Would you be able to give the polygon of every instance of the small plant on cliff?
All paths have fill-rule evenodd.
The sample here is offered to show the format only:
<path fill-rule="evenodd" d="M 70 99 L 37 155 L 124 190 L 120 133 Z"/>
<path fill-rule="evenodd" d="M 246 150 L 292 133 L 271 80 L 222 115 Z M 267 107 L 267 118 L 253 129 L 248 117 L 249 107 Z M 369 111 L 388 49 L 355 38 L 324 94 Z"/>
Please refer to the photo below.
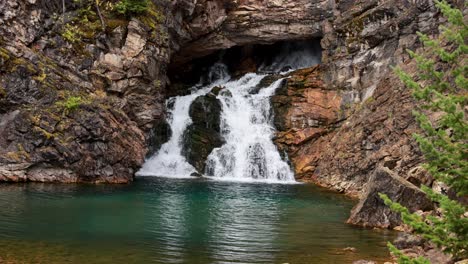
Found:
<path fill-rule="evenodd" d="M 148 11 L 149 7 L 149 5 L 148 0 L 120 0 L 115 6 L 115 10 L 119 13 L 128 16 L 137 15 L 142 14 Z"/>
<path fill-rule="evenodd" d="M 75 25 L 66 24 L 61 35 L 66 40 L 71 43 L 75 43 L 81 41 L 81 35 L 82 33 L 80 29 Z"/>
<path fill-rule="evenodd" d="M 75 110 L 79 107 L 84 103 L 84 100 L 79 96 L 70 96 L 65 99 L 65 100 L 57 102 L 56 105 L 62 108 L 63 108 L 63 114 L 67 114 Z"/>
<path fill-rule="evenodd" d="M 448 21 L 448 25 L 440 27 L 440 33 L 438 37 L 433 39 L 421 33 L 418 34 L 424 46 L 423 52 L 419 53 L 408 51 L 411 56 L 416 61 L 418 69 L 418 76 L 412 76 L 399 68 L 394 69 L 402 82 L 408 87 L 412 89 L 414 97 L 421 103 L 421 110 L 413 112 L 424 134 L 414 136 L 427 161 L 425 168 L 437 180 L 446 184 L 459 198 L 468 195 L 468 154 L 467 137 L 468 125 L 465 115 L 468 100 L 467 91 L 468 87 L 467 76 L 468 72 L 467 57 L 468 47 L 466 43 L 468 36 L 468 27 L 464 22 L 463 11 L 453 8 L 445 1 L 434 1 Z M 411 227 L 415 233 L 431 241 L 456 260 L 468 258 L 468 219 L 466 215 L 467 209 L 466 204 L 462 204 L 454 197 L 450 197 L 446 194 L 437 193 L 428 187 L 422 185 L 422 190 L 439 206 L 438 215 L 422 216 L 410 213 L 408 209 L 397 203 L 392 202 L 386 195 L 381 194 L 381 198 L 395 211 L 401 213 L 402 221 Z M 416 263 L 430 263 L 421 257 L 415 259 L 409 258 L 389 243 L 390 250 L 398 259 L 399 263 L 409 264 Z M 421 111 L 428 113 L 437 113 L 435 122 Z"/>

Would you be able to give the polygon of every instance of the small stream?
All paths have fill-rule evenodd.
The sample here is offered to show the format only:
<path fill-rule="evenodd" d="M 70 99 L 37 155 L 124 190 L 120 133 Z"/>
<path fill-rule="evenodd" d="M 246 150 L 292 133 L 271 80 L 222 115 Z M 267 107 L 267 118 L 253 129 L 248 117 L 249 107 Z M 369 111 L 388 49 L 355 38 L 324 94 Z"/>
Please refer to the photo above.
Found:
<path fill-rule="evenodd" d="M 111 264 L 150 263 L 308 263 L 350 263 L 355 260 L 364 259 L 376 260 L 382 263 L 389 258 L 385 243 L 394 238 L 394 232 L 356 228 L 344 223 L 353 204 L 351 200 L 308 184 L 276 184 L 229 182 L 195 179 L 172 179 L 152 177 L 142 177 L 130 185 L 103 185 L 31 184 L 0 185 L 0 263 L 41 263 L 56 264 L 107 263 Z M 355 252 L 343 249 L 347 247 L 355 247 Z"/>

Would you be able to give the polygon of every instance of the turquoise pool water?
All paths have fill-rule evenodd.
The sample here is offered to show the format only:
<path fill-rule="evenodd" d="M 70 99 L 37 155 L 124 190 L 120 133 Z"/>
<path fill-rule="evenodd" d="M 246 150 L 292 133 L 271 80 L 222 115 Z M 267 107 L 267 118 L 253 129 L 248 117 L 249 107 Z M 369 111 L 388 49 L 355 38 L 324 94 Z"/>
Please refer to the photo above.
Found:
<path fill-rule="evenodd" d="M 308 184 L 285 185 L 224 182 L 201 180 L 153 178 L 140 178 L 131 185 L 72 185 L 50 184 L 0 184 L 0 263 L 114 263 L 292 263 L 348 263 L 360 259 L 370 259 L 382 262 L 389 259 L 385 243 L 395 237 L 393 232 L 362 229 L 343 224 L 354 202 L 340 195 L 328 192 Z M 355 252 L 343 249 L 347 247 L 356 247 Z"/>

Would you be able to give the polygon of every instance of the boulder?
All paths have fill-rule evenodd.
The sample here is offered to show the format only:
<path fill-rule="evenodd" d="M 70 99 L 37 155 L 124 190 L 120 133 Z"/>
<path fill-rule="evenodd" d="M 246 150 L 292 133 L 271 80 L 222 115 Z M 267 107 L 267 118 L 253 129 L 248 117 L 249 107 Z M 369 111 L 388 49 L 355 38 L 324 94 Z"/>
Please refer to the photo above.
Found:
<path fill-rule="evenodd" d="M 214 148 L 220 147 L 224 142 L 223 138 L 220 132 L 221 104 L 219 100 L 212 94 L 207 94 L 209 95 L 200 96 L 194 100 L 189 110 L 189 113 L 193 123 L 188 127 L 184 134 L 183 141 L 183 148 L 182 153 L 189 163 L 196 168 L 199 173 L 203 173 L 205 169 L 205 161 Z"/>
<path fill-rule="evenodd" d="M 379 166 L 373 173 L 368 183 L 367 190 L 361 200 L 353 209 L 347 223 L 367 227 L 394 228 L 402 223 L 399 213 L 392 212 L 379 196 L 379 192 L 388 195 L 392 200 L 405 206 L 412 212 L 419 210 L 427 211 L 433 208 L 432 202 L 426 197 L 425 193 L 411 183 L 396 174 L 386 167 Z"/>

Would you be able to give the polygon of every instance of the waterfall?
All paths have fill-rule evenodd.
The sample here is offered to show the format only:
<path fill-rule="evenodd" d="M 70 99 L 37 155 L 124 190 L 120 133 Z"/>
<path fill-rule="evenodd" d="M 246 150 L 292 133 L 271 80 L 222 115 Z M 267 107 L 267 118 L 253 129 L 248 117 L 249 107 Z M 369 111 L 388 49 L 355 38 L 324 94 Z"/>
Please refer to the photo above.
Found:
<path fill-rule="evenodd" d="M 276 81 L 269 86 L 260 90 L 257 94 L 250 94 L 266 75 L 261 75 L 250 73 L 235 81 L 231 81 L 224 84 L 225 88 L 231 93 L 223 93 L 218 97 L 222 103 L 221 130 L 226 142 L 222 147 L 214 150 L 208 158 L 207 163 L 206 175 L 213 178 L 235 180 L 294 181 L 294 175 L 286 162 L 281 157 L 272 140 L 274 133 L 270 98 L 282 81 L 282 79 Z"/>
<path fill-rule="evenodd" d="M 236 80 L 230 78 L 226 65 L 218 63 L 212 66 L 207 76 L 197 85 L 193 88 L 193 92 L 189 95 L 173 97 L 167 100 L 168 122 L 172 130 L 172 135 L 169 141 L 162 145 L 160 150 L 146 162 L 136 176 L 189 177 L 198 171 L 189 164 L 182 154 L 183 149 L 184 133 L 192 123 L 189 112 L 191 103 L 198 97 L 208 94 L 215 87 L 223 87 L 216 97 L 221 103 L 222 107 L 220 125 L 220 132 L 225 142 L 221 147 L 213 149 L 207 158 L 205 170 L 202 175 L 211 179 L 224 180 L 274 182 L 295 182 L 293 173 L 287 162 L 282 158 L 273 141 L 275 130 L 273 123 L 273 112 L 271 108 L 270 99 L 284 79 L 277 80 L 266 87 L 259 89 L 259 85 L 263 79 L 274 73 L 311 66 L 319 62 L 318 56 L 313 52 L 301 49 L 292 50 L 286 46 L 286 52 L 279 54 L 270 65 L 261 65 L 260 71 L 270 73 L 249 73 Z M 201 83 L 211 83 L 201 88 Z"/>
<path fill-rule="evenodd" d="M 193 166 L 188 163 L 182 155 L 182 145 L 184 132 L 192 122 L 189 113 L 190 106 L 197 97 L 208 93 L 214 87 L 227 82 L 230 77 L 225 65 L 217 63 L 211 69 L 208 77 L 211 82 L 210 85 L 197 89 L 192 93 L 188 95 L 169 98 L 166 103 L 168 111 L 168 116 L 167 120 L 172 130 L 172 135 L 169 141 L 162 145 L 160 150 L 156 154 L 146 161 L 142 168 L 137 172 L 137 176 L 157 176 L 168 177 L 187 178 L 197 171 Z"/>

